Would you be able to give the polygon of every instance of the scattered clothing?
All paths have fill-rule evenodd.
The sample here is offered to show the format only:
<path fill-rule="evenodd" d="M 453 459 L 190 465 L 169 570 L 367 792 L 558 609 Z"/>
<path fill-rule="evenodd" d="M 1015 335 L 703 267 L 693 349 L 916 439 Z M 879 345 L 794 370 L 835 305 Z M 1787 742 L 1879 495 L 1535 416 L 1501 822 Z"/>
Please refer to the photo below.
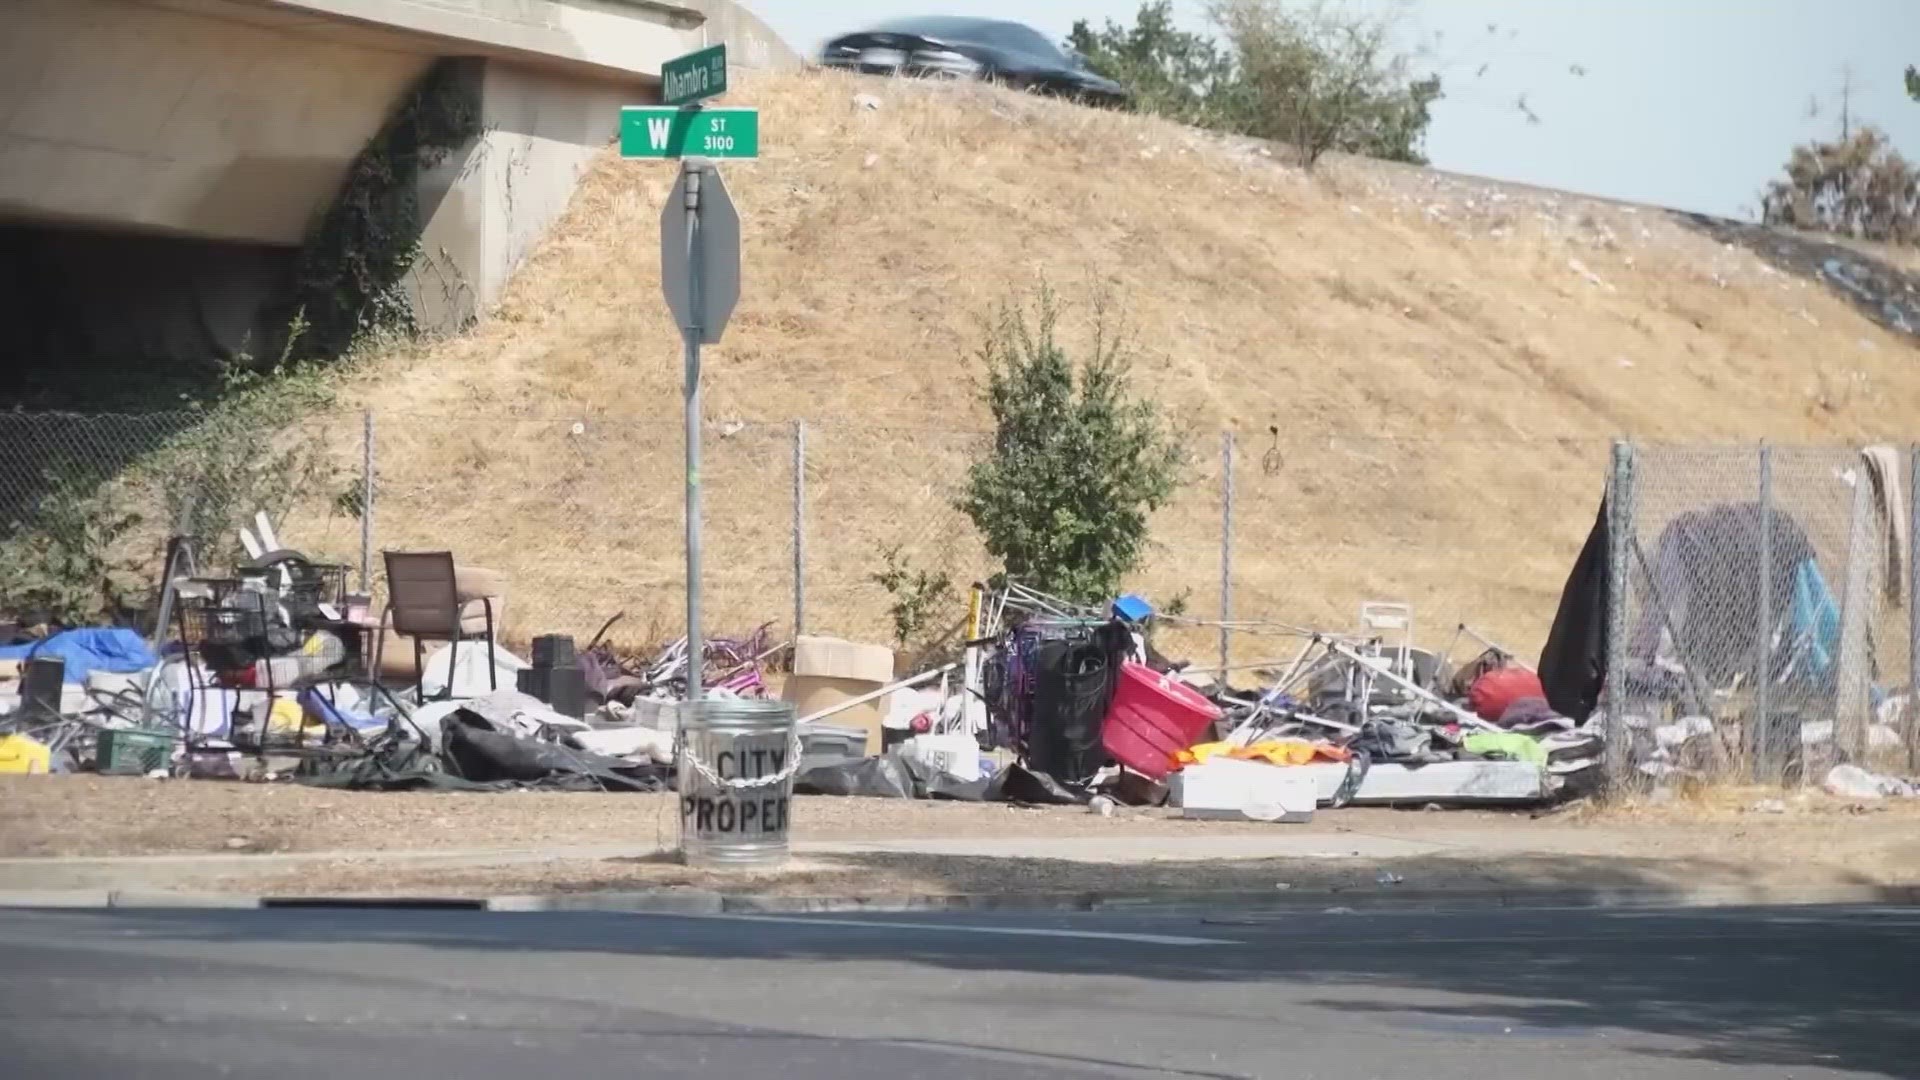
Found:
<path fill-rule="evenodd" d="M 1462 746 L 1470 753 L 1491 757 L 1526 762 L 1543 766 L 1548 764 L 1548 751 L 1532 736 L 1510 732 L 1479 732 L 1466 737 Z"/>
<path fill-rule="evenodd" d="M 1181 766 L 1201 764 L 1216 756 L 1285 766 L 1307 765 L 1319 761 L 1346 763 L 1354 756 L 1350 750 L 1328 743 L 1289 739 L 1266 740 L 1240 748 L 1223 742 L 1202 743 L 1175 754 L 1176 763 Z"/>
<path fill-rule="evenodd" d="M 1362 725 L 1361 733 L 1348 744 L 1349 750 L 1367 755 L 1371 761 L 1400 762 L 1427 760 L 1434 755 L 1435 729 L 1406 720 L 1375 718 Z"/>
<path fill-rule="evenodd" d="M 1569 730 L 1575 726 L 1571 720 L 1556 713 L 1543 697 L 1523 697 L 1514 700 L 1495 720 L 1502 727 L 1511 731 L 1525 731 L 1531 733 L 1544 729 Z"/>

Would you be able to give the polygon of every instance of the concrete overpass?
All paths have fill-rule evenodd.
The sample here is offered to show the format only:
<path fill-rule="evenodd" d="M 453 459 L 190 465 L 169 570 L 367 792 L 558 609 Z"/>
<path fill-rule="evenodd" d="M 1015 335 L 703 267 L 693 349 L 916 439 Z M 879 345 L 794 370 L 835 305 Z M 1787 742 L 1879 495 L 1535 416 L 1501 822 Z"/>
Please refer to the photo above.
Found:
<path fill-rule="evenodd" d="M 660 61 L 723 40 L 735 65 L 771 69 L 798 59 L 760 20 L 731 0 L 10 0 L 0 41 L 0 218 L 14 242 L 0 238 L 0 285 L 44 291 L 65 280 L 63 320 L 95 349 L 174 352 L 238 347 L 286 276 L 310 227 L 333 205 L 356 158 L 430 68 L 455 62 L 479 132 L 416 181 L 422 251 L 411 280 L 414 306 L 424 326 L 452 329 L 481 314 L 569 198 L 580 171 L 617 130 L 618 106 L 654 98 Z"/>

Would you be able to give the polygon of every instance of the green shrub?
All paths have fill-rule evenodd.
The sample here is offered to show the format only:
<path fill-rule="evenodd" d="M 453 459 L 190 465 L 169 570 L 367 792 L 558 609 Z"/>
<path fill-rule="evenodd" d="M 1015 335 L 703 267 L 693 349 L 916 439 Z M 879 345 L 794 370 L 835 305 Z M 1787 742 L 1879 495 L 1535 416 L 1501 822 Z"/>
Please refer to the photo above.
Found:
<path fill-rule="evenodd" d="M 1129 343 L 1102 307 L 1096 314 L 1090 347 L 1077 365 L 1057 336 L 1058 312 L 1054 294 L 1043 286 L 1031 316 L 1021 304 L 1004 303 L 991 318 L 979 359 L 986 372 L 981 389 L 995 426 L 993 446 L 973 462 L 958 508 L 968 515 L 1008 578 L 1067 600 L 1094 603 L 1109 600 L 1146 552 L 1149 516 L 1175 492 L 1186 466 L 1185 444 L 1154 403 L 1131 395 Z"/>
<path fill-rule="evenodd" d="M 47 623 L 70 627 L 92 625 L 127 608 L 143 567 L 124 556 L 121 541 L 142 522 L 139 515 L 119 508 L 106 488 L 72 477 L 48 476 L 48 494 L 36 505 L 32 531 L 8 537 L 0 546 L 0 611 L 27 624 Z"/>

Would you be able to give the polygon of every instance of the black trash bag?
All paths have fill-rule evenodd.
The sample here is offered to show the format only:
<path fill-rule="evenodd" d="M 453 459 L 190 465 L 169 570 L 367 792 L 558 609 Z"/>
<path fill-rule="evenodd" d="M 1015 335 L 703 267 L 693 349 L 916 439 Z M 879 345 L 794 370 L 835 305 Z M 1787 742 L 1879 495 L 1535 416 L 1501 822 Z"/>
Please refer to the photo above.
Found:
<path fill-rule="evenodd" d="M 1092 791 L 1080 785 L 1064 782 L 1016 762 L 992 776 L 966 782 L 943 773 L 924 784 L 928 798 L 941 800 L 975 802 L 999 802 L 1035 806 L 1058 805 L 1084 805 L 1091 801 Z"/>
<path fill-rule="evenodd" d="M 488 730 L 457 711 L 443 722 L 444 758 L 448 771 L 474 782 L 507 781 L 573 790 L 603 790 L 649 792 L 671 790 L 671 773 L 662 766 L 644 765 L 547 742 L 521 738 Z"/>
<path fill-rule="evenodd" d="M 328 789 L 358 791 L 398 791 L 431 790 L 474 792 L 511 790 L 519 785 L 504 781 L 480 783 L 446 773 L 430 747 L 416 740 L 378 742 L 365 756 L 349 759 L 310 759 L 302 762 L 293 776 L 294 781 L 302 785 Z"/>
<path fill-rule="evenodd" d="M 855 761 L 816 766 L 800 774 L 795 781 L 795 794 L 981 802 L 1007 802 L 1028 805 L 1084 805 L 1091 800 L 1091 792 L 1079 786 L 1064 783 L 1015 763 L 993 776 L 968 782 L 895 752 Z"/>
<path fill-rule="evenodd" d="M 1014 762 L 992 777 L 980 782 L 985 785 L 982 801 L 1012 803 L 1026 805 L 1057 805 L 1061 806 L 1084 805 L 1091 801 L 1092 791 L 1080 784 L 1064 782 L 1048 774 Z"/>
<path fill-rule="evenodd" d="M 857 760 L 815 766 L 800 773 L 793 782 L 795 794 L 910 799 L 924 797 L 916 794 L 917 784 L 907 761 L 897 754 L 891 753 Z"/>
<path fill-rule="evenodd" d="M 924 763 L 894 751 L 883 755 L 816 766 L 800 774 L 795 781 L 795 794 L 863 797 L 984 801 L 979 794 L 987 781 L 968 782 L 931 768 Z"/>

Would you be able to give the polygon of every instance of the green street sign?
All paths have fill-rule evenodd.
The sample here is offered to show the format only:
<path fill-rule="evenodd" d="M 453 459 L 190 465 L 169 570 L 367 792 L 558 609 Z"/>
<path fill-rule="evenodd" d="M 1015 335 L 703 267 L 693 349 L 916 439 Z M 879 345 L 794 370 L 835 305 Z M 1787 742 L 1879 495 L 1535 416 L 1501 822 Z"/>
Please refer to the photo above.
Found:
<path fill-rule="evenodd" d="M 728 72 L 725 44 L 720 44 L 663 63 L 661 69 L 661 103 L 672 106 L 689 104 L 722 94 L 726 91 Z"/>
<path fill-rule="evenodd" d="M 703 109 L 698 107 L 681 109 L 644 106 L 629 106 L 622 109 L 620 132 L 622 158 L 661 159 L 692 157 L 725 158 L 757 158 L 759 140 L 758 109 L 740 108 Z"/>

